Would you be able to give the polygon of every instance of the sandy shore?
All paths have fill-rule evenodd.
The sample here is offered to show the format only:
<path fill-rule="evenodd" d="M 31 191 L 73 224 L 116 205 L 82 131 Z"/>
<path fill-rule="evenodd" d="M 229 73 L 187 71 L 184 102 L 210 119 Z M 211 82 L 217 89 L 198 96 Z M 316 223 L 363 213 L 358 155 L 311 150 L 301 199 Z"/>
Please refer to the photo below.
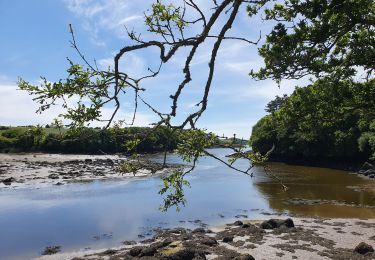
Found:
<path fill-rule="evenodd" d="M 361 241 L 375 246 L 375 220 L 345 219 L 327 219 L 293 218 L 294 227 L 283 224 L 273 229 L 265 229 L 265 224 L 261 225 L 262 221 L 243 221 L 209 229 L 198 228 L 193 230 L 179 228 L 171 229 L 157 230 L 154 238 L 138 243 L 127 241 L 124 246 L 110 249 L 93 251 L 87 250 L 43 256 L 37 259 L 49 260 L 76 259 L 178 259 L 288 259 L 375 259 L 375 253 L 368 253 L 364 255 L 353 251 Z"/>
<path fill-rule="evenodd" d="M 36 188 L 47 185 L 62 185 L 73 182 L 77 182 L 97 180 L 117 178 L 130 178 L 134 177 L 134 173 L 124 173 L 119 170 L 122 162 L 129 160 L 125 157 L 116 155 L 77 155 L 47 154 L 37 153 L 33 154 L 29 153 L 23 154 L 0 154 L 0 189 L 9 188 L 15 189 L 25 187 L 31 187 Z M 152 174 L 164 174 L 171 170 L 167 169 L 157 170 L 161 168 L 157 163 L 145 160 L 141 162 L 146 167 L 137 172 L 136 176 L 141 177 L 148 176 Z M 175 169 L 176 166 L 169 166 Z"/>

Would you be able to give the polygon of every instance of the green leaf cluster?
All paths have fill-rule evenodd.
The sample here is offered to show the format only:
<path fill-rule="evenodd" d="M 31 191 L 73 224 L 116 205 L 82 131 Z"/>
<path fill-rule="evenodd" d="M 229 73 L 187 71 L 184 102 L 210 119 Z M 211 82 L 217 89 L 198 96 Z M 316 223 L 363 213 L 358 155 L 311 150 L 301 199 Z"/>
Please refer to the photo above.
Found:
<path fill-rule="evenodd" d="M 175 172 L 166 177 L 163 178 L 163 186 L 160 190 L 158 194 L 165 195 L 164 200 L 164 204 L 160 206 L 160 210 L 165 211 L 174 206 L 178 212 L 181 205 L 184 206 L 186 202 L 184 195 L 184 186 L 190 187 L 190 183 L 184 179 L 184 175 L 185 175 L 183 171 L 175 171 Z"/>
<path fill-rule="evenodd" d="M 80 65 L 76 64 L 69 60 L 70 66 L 67 70 L 68 75 L 66 79 L 55 82 L 51 82 L 42 76 L 40 85 L 32 84 L 20 78 L 18 84 L 19 89 L 27 91 L 30 95 L 34 96 L 33 100 L 40 105 L 37 112 L 41 113 L 54 105 L 60 105 L 67 111 L 59 116 L 70 121 L 73 127 L 82 127 L 92 121 L 96 121 L 101 119 L 101 111 L 107 100 L 111 100 L 112 93 L 111 88 L 114 83 L 114 73 L 108 69 L 108 71 L 99 71 L 89 67 L 87 68 Z"/>
<path fill-rule="evenodd" d="M 156 34 L 171 35 L 172 37 L 172 30 L 175 28 L 181 31 L 185 28 L 187 24 L 183 19 L 183 12 L 181 7 L 176 7 L 172 4 L 166 5 L 161 0 L 157 0 L 152 6 L 150 14 L 145 14 L 145 22 L 148 28 L 148 31 L 158 33 Z"/>
<path fill-rule="evenodd" d="M 216 135 L 211 133 L 207 134 L 204 130 L 198 129 L 187 130 L 181 131 L 178 137 L 179 143 L 178 141 L 176 152 L 184 161 L 188 162 L 192 162 L 194 159 L 204 155 L 204 149 L 212 147 L 216 143 L 217 139 Z"/>

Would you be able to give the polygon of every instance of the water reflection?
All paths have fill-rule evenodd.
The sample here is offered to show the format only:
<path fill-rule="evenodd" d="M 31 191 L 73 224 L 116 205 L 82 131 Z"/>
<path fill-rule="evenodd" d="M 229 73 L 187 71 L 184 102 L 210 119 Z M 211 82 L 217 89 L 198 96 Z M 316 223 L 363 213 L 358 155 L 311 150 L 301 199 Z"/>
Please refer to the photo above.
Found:
<path fill-rule="evenodd" d="M 285 212 L 296 215 L 347 218 L 374 218 L 375 216 L 375 199 L 375 186 L 373 181 L 359 177 L 344 171 L 313 167 L 294 166 L 278 163 L 274 163 L 269 165 L 272 172 L 283 178 L 284 183 L 290 188 L 285 192 L 280 190 L 279 184 L 275 181 L 269 178 L 265 178 L 256 181 L 255 187 L 267 198 L 270 208 L 278 212 Z M 262 171 L 258 168 L 258 172 Z"/>

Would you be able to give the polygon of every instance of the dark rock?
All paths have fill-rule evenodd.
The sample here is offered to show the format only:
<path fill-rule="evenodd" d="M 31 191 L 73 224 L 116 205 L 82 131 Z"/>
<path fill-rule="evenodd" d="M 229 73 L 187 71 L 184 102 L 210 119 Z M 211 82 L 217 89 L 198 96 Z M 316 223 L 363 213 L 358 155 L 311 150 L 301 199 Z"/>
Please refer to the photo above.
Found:
<path fill-rule="evenodd" d="M 375 166 L 367 162 L 366 163 L 365 162 L 361 168 L 361 171 L 363 171 L 375 169 L 374 167 Z"/>
<path fill-rule="evenodd" d="M 183 234 L 179 237 L 181 237 L 181 240 L 189 240 L 193 239 L 193 235 L 189 233 L 190 234 Z"/>
<path fill-rule="evenodd" d="M 375 174 L 375 169 L 368 169 L 370 170 L 366 170 L 365 173 L 365 174 L 370 175 L 371 174 Z"/>
<path fill-rule="evenodd" d="M 165 247 L 171 243 L 172 243 L 172 240 L 170 239 L 166 239 L 163 241 L 154 243 L 148 246 L 140 246 L 132 248 L 129 252 L 130 255 L 133 256 L 145 257 L 146 256 L 154 256 L 158 249 L 164 247 Z"/>
<path fill-rule="evenodd" d="M 191 260 L 195 258 L 195 250 L 192 248 L 185 248 L 181 250 L 180 250 L 175 253 L 170 255 L 168 258 L 168 259 L 173 260 Z"/>
<path fill-rule="evenodd" d="M 245 228 L 249 228 L 251 226 L 248 224 L 244 224 L 240 227 Z"/>
<path fill-rule="evenodd" d="M 97 171 L 96 170 L 93 174 L 96 176 L 105 176 L 105 174 L 101 172 Z"/>
<path fill-rule="evenodd" d="M 238 220 L 239 221 L 236 221 L 232 224 L 238 226 L 242 226 L 243 224 L 243 222 Z"/>
<path fill-rule="evenodd" d="M 91 159 L 85 159 L 85 163 L 92 163 L 93 160 Z"/>
<path fill-rule="evenodd" d="M 205 229 L 203 228 L 197 228 L 193 230 L 192 233 L 206 233 Z"/>
<path fill-rule="evenodd" d="M 48 178 L 51 179 L 59 179 L 59 175 L 55 173 L 48 175 Z"/>
<path fill-rule="evenodd" d="M 55 254 L 61 251 L 61 246 L 47 246 L 42 253 L 42 255 L 50 255 Z"/>
<path fill-rule="evenodd" d="M 209 237 L 205 237 L 201 239 L 200 242 L 202 244 L 209 246 L 214 246 L 218 244 L 217 240 L 214 238 Z"/>
<path fill-rule="evenodd" d="M 163 241 L 154 243 L 149 246 L 151 248 L 155 249 L 155 251 L 160 248 L 165 247 L 172 243 L 172 239 L 168 239 L 168 238 L 164 240 Z"/>
<path fill-rule="evenodd" d="M 114 165 L 114 161 L 113 160 L 108 158 L 106 161 L 107 164 Z"/>
<path fill-rule="evenodd" d="M 134 247 L 130 249 L 129 254 L 130 255 L 134 257 L 139 255 L 142 251 L 143 247 L 137 246 L 139 247 Z"/>
<path fill-rule="evenodd" d="M 133 240 L 128 240 L 121 243 L 127 246 L 129 246 L 137 244 L 138 243 Z"/>
<path fill-rule="evenodd" d="M 374 252 L 374 250 L 372 246 L 367 244 L 363 242 L 362 242 L 356 246 L 354 250 L 354 252 L 356 252 L 363 255 L 370 252 Z"/>
<path fill-rule="evenodd" d="M 265 221 L 261 223 L 260 227 L 263 229 L 272 229 L 276 228 L 276 223 L 271 219 L 272 220 Z"/>
<path fill-rule="evenodd" d="M 276 219 L 272 219 L 262 222 L 260 226 L 263 229 L 272 229 L 281 227 L 285 227 L 290 228 L 294 227 L 294 223 L 292 219 L 289 218 L 285 220 Z"/>
<path fill-rule="evenodd" d="M 154 238 L 151 238 L 147 239 L 140 241 L 142 243 L 150 243 L 155 242 L 155 239 Z"/>
<path fill-rule="evenodd" d="M 234 237 L 232 236 L 226 236 L 224 237 L 223 237 L 222 241 L 226 243 L 233 242 Z"/>
<path fill-rule="evenodd" d="M 17 180 L 13 177 L 9 177 L 11 178 L 7 178 L 2 181 L 3 183 L 3 184 L 7 185 L 11 185 L 11 183 L 16 181 Z"/>
<path fill-rule="evenodd" d="M 177 234 L 185 234 L 186 232 L 186 230 L 182 228 L 175 228 L 173 229 L 172 230 L 171 228 L 170 233 Z"/>
<path fill-rule="evenodd" d="M 368 176 L 368 177 L 373 179 L 374 177 L 375 179 L 375 174 L 371 174 L 369 175 Z"/>
<path fill-rule="evenodd" d="M 64 185 L 63 183 L 59 182 L 58 181 L 55 185 L 59 186 Z"/>
<path fill-rule="evenodd" d="M 152 245 L 148 247 L 144 247 L 141 251 L 139 255 L 140 256 L 153 256 L 156 252 L 158 248 L 158 246 L 152 246 Z"/>
<path fill-rule="evenodd" d="M 288 228 L 292 228 L 295 227 L 293 220 L 290 218 L 289 218 L 285 220 L 283 225 Z"/>
<path fill-rule="evenodd" d="M 238 256 L 233 259 L 235 260 L 254 260 L 256 259 L 252 256 L 248 254 L 243 254 L 245 255 Z"/>
<path fill-rule="evenodd" d="M 172 239 L 168 238 L 166 239 L 161 242 L 159 242 L 160 247 L 164 247 L 167 246 L 173 242 Z"/>
<path fill-rule="evenodd" d="M 99 254 L 101 255 L 105 255 L 103 256 L 109 255 L 113 255 L 117 253 L 118 251 L 117 250 L 109 249 L 101 253 Z"/>

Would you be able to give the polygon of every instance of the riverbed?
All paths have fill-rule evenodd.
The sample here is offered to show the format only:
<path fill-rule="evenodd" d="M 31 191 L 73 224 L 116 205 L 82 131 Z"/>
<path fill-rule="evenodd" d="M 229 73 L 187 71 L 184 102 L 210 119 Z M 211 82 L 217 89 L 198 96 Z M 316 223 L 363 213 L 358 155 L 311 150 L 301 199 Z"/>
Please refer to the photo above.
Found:
<path fill-rule="evenodd" d="M 265 174 L 263 168 L 254 168 L 253 178 L 232 170 L 212 158 L 202 158 L 193 172 L 186 177 L 192 186 L 185 189 L 187 204 L 178 212 L 173 208 L 166 212 L 160 212 L 159 207 L 162 203 L 162 198 L 158 193 L 162 183 L 160 175 L 134 177 L 129 176 L 69 183 L 62 185 L 27 185 L 16 188 L 0 186 L 0 259 L 27 259 L 39 256 L 46 246 L 60 245 L 63 252 L 78 250 L 89 250 L 119 246 L 123 240 L 142 240 L 152 236 L 155 228 L 179 227 L 192 228 L 217 226 L 238 219 L 263 219 L 270 214 L 275 215 L 306 217 L 341 218 L 375 218 L 375 189 L 374 181 L 356 175 L 350 172 L 312 167 L 293 166 L 277 163 L 269 164 L 271 172 L 281 178 L 288 189 L 284 192 L 279 182 Z M 224 159 L 228 151 L 214 148 L 211 152 Z M 181 163 L 180 159 L 173 155 L 168 158 L 170 163 Z M 240 161 L 235 166 L 246 168 L 248 162 Z M 153 160 L 161 160 L 162 155 L 153 155 Z"/>

